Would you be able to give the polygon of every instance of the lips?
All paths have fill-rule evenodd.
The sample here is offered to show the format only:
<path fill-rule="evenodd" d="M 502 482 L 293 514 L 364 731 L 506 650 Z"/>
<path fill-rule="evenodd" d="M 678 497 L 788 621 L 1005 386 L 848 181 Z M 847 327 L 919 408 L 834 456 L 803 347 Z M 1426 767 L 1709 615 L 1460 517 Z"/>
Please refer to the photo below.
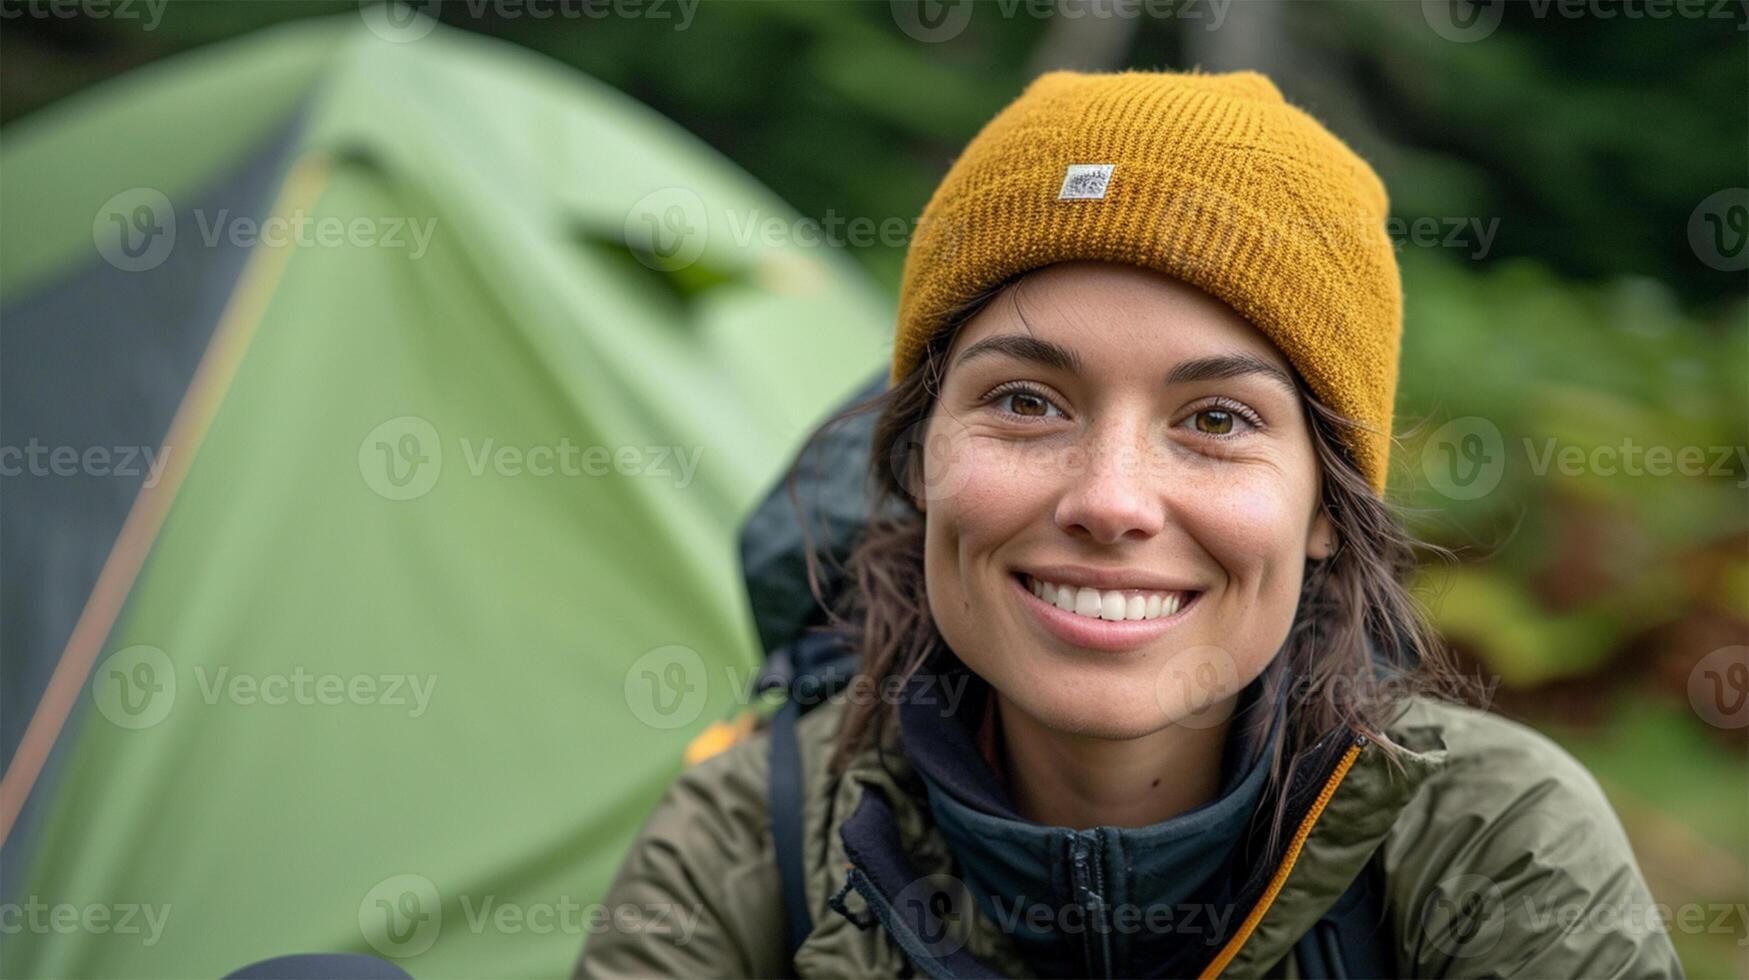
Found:
<path fill-rule="evenodd" d="M 1038 579 L 1025 572 L 1009 576 L 1018 601 L 1027 608 L 1040 627 L 1055 639 L 1074 647 L 1111 652 L 1122 652 L 1139 648 L 1167 633 L 1195 611 L 1201 591 L 1189 590 L 1097 588 Z M 1063 608 L 1062 603 L 1073 598 L 1074 608 Z M 1049 602 L 1045 599 L 1046 585 L 1053 589 Z M 1138 616 L 1130 618 L 1130 609 L 1137 608 Z M 1150 606 L 1158 605 L 1150 616 Z"/>
<path fill-rule="evenodd" d="M 1058 608 L 1084 617 L 1113 621 L 1146 621 L 1176 613 L 1191 596 L 1191 592 L 1138 589 L 1099 589 L 1053 582 L 1021 573 L 1031 592 L 1043 601 Z"/>

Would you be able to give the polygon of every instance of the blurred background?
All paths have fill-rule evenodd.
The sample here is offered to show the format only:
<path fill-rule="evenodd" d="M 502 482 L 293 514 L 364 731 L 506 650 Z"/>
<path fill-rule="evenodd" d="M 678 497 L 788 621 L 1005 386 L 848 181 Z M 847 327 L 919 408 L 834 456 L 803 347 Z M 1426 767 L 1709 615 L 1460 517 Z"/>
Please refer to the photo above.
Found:
<path fill-rule="evenodd" d="M 162 940 L 26 929 L 0 958 L 6 975 L 187 975 L 305 946 L 395 953 L 414 975 L 548 975 L 566 970 L 584 935 L 480 924 L 482 895 L 528 910 L 597 897 L 623 843 L 697 731 L 734 711 L 738 685 L 712 682 L 681 724 L 654 723 L 641 778 L 616 777 L 597 740 L 618 722 L 592 730 L 568 692 L 607 688 L 621 717 L 640 663 L 748 670 L 757 660 L 732 559 L 733 528 L 815 419 L 880 366 L 909 228 L 960 146 L 1042 69 L 1256 68 L 1373 162 L 1390 190 L 1407 304 L 1393 488 L 1416 532 L 1461 556 L 1424 572 L 1420 594 L 1497 709 L 1550 733 L 1591 769 L 1620 814 L 1659 902 L 1708 910 L 1671 930 L 1691 976 L 1749 976 L 1749 789 L 1749 8 L 1737 3 L 1181 2 L 422 2 L 409 11 L 353 1 L 39 3 L 0 1 L 0 185 L 8 447 L 85 441 L 50 436 L 84 382 L 114 394 L 112 360 L 151 365 L 146 395 L 110 401 L 156 447 L 177 405 L 207 404 L 195 359 L 249 300 L 254 267 L 219 248 L 193 270 L 186 243 L 242 240 L 210 233 L 219 202 L 293 201 L 435 225 L 430 259 L 413 278 L 348 259 L 294 256 L 273 280 L 302 303 L 263 320 L 231 374 L 230 398 L 191 430 L 205 443 L 156 538 L 123 520 L 149 476 L 96 491 L 111 515 L 73 558 L 33 534 L 42 515 L 83 527 L 66 488 L 96 479 L 7 470 L 8 540 L 42 548 L 6 563 L 8 792 L 22 815 L 0 861 L 6 900 L 107 908 L 169 896 Z M 458 484 L 483 443 L 447 444 L 445 481 L 416 504 L 358 478 L 379 422 L 389 455 L 424 438 L 409 416 L 444 433 L 487 431 L 526 450 L 587 426 L 601 444 L 699 446 L 698 483 L 628 491 L 610 507 L 576 482 L 536 493 L 501 467 Z M 445 643 L 425 729 L 374 727 L 359 703 L 257 724 L 247 695 L 207 698 L 214 675 L 184 673 L 182 654 L 231 664 L 265 621 L 288 646 L 250 670 L 397 671 Z M 103 634 L 84 646 L 123 674 L 161 662 L 182 687 L 161 725 L 103 725 L 95 687 L 41 743 L 24 733 L 78 624 Z M 552 609 L 641 576 L 707 597 L 689 623 L 594 641 L 608 663 L 594 676 L 571 667 L 595 619 L 543 625 Z M 306 793 L 235 795 L 236 780 L 297 785 L 318 753 L 415 752 L 412 807 L 367 759 L 317 804 Z M 105 250 L 105 207 L 124 228 L 155 201 L 175 202 L 180 245 L 167 264 L 133 270 Z M 350 544 L 420 507 L 416 547 L 343 594 L 321 595 L 312 578 L 359 576 Z M 422 643 L 313 652 L 310 618 L 393 636 L 409 622 L 379 615 L 397 602 L 429 632 Z M 377 892 L 431 896 L 442 934 L 410 944 L 370 918 Z M 697 530 L 710 547 L 683 575 L 635 552 L 686 547 L 684 531 L 640 540 L 623 522 Z M 514 594 L 500 621 L 431 621 L 430 607 L 479 603 L 479 574 Z M 494 745 L 451 738 L 539 702 L 553 723 Z M 111 620 L 90 611 L 115 539 L 141 555 L 142 574 L 109 579 Z M 711 240 L 678 260 L 663 234 L 677 213 L 711 225 Z M 228 752 L 188 765 L 213 733 L 282 744 L 281 756 Z M 177 597 L 231 583 L 236 602 L 289 607 L 284 618 Z M 416 330 L 426 322 L 538 324 L 555 335 Z M 339 719 L 387 742 L 303 743 Z M 333 327 L 353 315 L 379 325 L 424 302 L 404 333 Z M 366 508 L 328 535 L 313 497 Z M 157 305 L 167 311 L 115 336 L 93 324 Z M 24 803 L 15 770 L 32 743 L 45 761 Z M 214 316 L 165 306 L 205 282 Z M 336 413 L 332 454 L 301 423 Z M 325 828 L 293 843 L 270 832 L 274 821 Z M 208 564 L 214 552 L 254 583 L 252 592 Z M 538 828 L 492 815 L 546 807 Z M 271 451 L 284 476 L 226 440 Z M 494 788 L 472 782 L 479 768 L 516 777 Z M 544 377 L 572 362 L 590 386 Z M 354 289 L 386 305 L 324 302 Z M 343 413 L 357 383 L 381 395 Z M 216 875 L 252 896 L 214 898 Z M 578 506 L 607 514 L 599 528 L 569 515 Z M 316 871 L 362 864 L 344 883 Z M 327 179 L 302 170 L 314 145 Z M 580 572 L 561 545 L 595 556 Z M 601 815 L 581 831 L 567 810 Z M 518 781 L 556 787 L 534 800 Z"/>

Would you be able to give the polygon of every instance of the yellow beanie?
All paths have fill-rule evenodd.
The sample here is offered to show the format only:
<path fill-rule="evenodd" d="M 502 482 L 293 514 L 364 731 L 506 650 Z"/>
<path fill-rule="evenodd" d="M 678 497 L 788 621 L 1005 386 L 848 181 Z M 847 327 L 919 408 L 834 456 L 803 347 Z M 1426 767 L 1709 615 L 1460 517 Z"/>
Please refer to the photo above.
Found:
<path fill-rule="evenodd" d="M 927 342 L 955 311 L 983 291 L 1019 273 L 1070 260 L 1103 260 L 1154 269 L 1201 288 L 1242 314 L 1276 345 L 1325 404 L 1360 424 L 1345 446 L 1359 469 L 1381 494 L 1385 486 L 1402 317 L 1401 287 L 1393 245 L 1386 233 L 1388 202 L 1384 185 L 1368 164 L 1306 113 L 1288 104 L 1270 80 L 1258 73 L 1054 72 L 1041 76 L 981 130 L 950 169 L 923 212 L 906 258 L 890 380 L 900 380 L 919 364 Z"/>

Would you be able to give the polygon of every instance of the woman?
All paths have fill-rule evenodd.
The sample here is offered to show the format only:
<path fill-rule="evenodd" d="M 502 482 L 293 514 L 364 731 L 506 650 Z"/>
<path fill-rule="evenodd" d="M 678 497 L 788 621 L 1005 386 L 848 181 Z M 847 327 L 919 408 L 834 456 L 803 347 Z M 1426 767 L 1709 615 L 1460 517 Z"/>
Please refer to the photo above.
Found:
<path fill-rule="evenodd" d="M 610 909 L 659 907 L 690 928 L 647 924 L 594 935 L 577 967 L 581 976 L 1675 976 L 1681 972 L 1621 829 L 1589 774 L 1553 744 L 1525 728 L 1455 702 L 1463 693 L 1402 585 L 1412 547 L 1383 503 L 1402 306 L 1382 184 L 1364 162 L 1257 74 L 1055 73 L 1039 78 L 972 141 L 927 206 L 907 259 L 890 388 L 873 403 L 876 499 L 834 618 L 861 651 L 856 685 L 794 726 L 801 761 L 798 815 L 772 812 L 771 735 L 763 731 L 685 772 L 649 820 L 603 903 Z M 799 819 L 800 859 L 786 870 L 779 828 Z"/>

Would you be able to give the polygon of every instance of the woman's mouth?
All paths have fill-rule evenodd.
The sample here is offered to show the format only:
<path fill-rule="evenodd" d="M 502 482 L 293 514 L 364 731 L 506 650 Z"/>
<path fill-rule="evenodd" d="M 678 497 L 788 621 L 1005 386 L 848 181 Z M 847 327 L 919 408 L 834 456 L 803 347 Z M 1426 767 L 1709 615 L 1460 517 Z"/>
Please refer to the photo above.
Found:
<path fill-rule="evenodd" d="M 1024 572 L 1011 575 L 1022 601 L 1051 634 L 1070 645 L 1109 651 L 1129 650 L 1153 640 L 1181 621 L 1191 610 L 1202 593 L 1194 590 L 1109 589 L 1049 581 Z"/>

